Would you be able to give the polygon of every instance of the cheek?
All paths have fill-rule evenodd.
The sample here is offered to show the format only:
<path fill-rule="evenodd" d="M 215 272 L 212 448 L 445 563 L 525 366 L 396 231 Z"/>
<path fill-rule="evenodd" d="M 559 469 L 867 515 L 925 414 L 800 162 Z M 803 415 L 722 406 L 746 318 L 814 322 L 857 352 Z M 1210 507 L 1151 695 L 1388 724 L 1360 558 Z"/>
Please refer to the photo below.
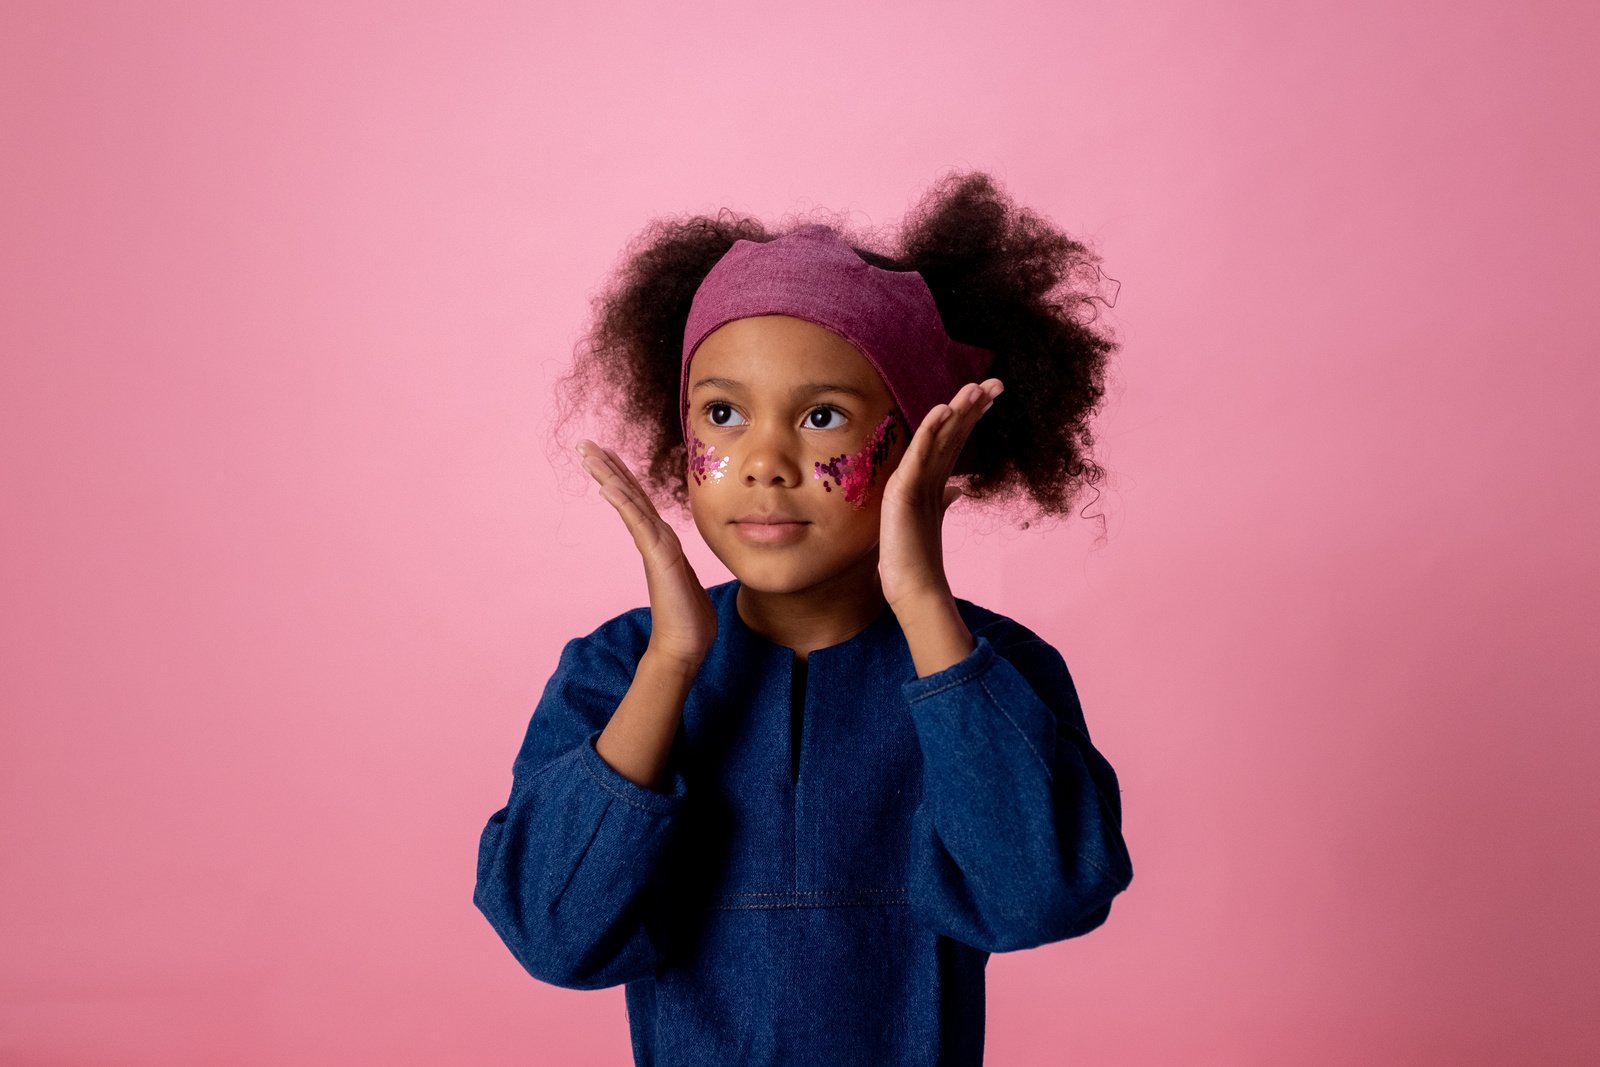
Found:
<path fill-rule="evenodd" d="M 688 460 L 689 474 L 695 485 L 702 485 L 708 482 L 721 482 L 724 478 L 726 469 L 729 460 L 727 456 L 718 454 L 714 446 L 707 445 L 691 432 L 688 451 Z"/>
<path fill-rule="evenodd" d="M 831 492 L 836 484 L 846 500 L 856 509 L 864 508 L 870 496 L 880 470 L 886 465 L 898 435 L 892 412 L 877 427 L 862 448 L 852 453 L 844 454 L 814 464 L 813 477 L 822 480 L 825 490 Z"/>

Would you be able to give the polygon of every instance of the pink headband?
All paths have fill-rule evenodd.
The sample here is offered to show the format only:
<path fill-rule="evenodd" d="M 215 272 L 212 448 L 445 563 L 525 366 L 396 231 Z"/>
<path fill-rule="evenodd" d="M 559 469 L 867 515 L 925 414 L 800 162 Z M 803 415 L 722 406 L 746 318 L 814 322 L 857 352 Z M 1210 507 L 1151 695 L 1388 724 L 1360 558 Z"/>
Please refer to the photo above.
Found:
<path fill-rule="evenodd" d="M 804 319 L 832 330 L 854 345 L 879 373 L 913 434 L 930 409 L 951 399 L 963 384 L 980 380 L 993 362 L 993 352 L 949 339 L 926 281 L 915 271 L 888 271 L 866 263 L 840 235 L 825 224 L 809 224 L 768 243 L 739 239 L 710 270 L 693 297 L 685 329 L 680 387 L 680 417 L 687 442 L 689 366 L 696 348 L 712 332 L 733 319 L 779 313 Z"/>

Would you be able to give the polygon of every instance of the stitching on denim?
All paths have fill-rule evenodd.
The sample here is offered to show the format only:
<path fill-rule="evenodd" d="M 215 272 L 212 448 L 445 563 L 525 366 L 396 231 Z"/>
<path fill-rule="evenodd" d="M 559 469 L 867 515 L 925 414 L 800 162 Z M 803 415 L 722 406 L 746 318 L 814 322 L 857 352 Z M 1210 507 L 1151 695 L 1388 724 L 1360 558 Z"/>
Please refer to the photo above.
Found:
<path fill-rule="evenodd" d="M 914 703 L 946 691 L 969 683 L 979 677 L 993 666 L 993 654 L 992 650 L 987 656 L 982 657 L 980 661 L 950 680 L 925 692 L 914 695 L 911 702 Z"/>
<path fill-rule="evenodd" d="M 806 890 L 757 891 L 747 891 L 728 895 L 734 898 L 757 897 L 786 897 L 810 895 L 840 895 L 905 894 L 906 888 L 883 888 L 877 889 L 840 890 L 836 889 Z"/>
<path fill-rule="evenodd" d="M 526 774 L 530 780 L 543 774 L 562 760 L 570 756 L 570 750 L 563 750 L 553 755 L 542 764 Z"/>
<path fill-rule="evenodd" d="M 877 907 L 892 905 L 905 905 L 910 902 L 905 897 L 887 898 L 877 900 L 837 901 L 832 902 L 816 901 L 792 901 L 780 903 L 722 904 L 714 905 L 713 910 L 723 911 L 744 910 L 794 910 L 822 908 Z"/>
<path fill-rule="evenodd" d="M 583 858 L 593 846 L 594 841 L 599 837 L 600 829 L 610 808 L 610 804 L 602 811 L 599 819 L 595 821 L 594 826 L 587 841 L 578 853 L 578 861 L 573 864 L 565 880 L 560 888 L 553 896 L 549 908 L 553 912 L 567 893 L 573 882 L 582 863 Z"/>
<path fill-rule="evenodd" d="M 876 907 L 888 905 L 901 905 L 909 903 L 907 889 L 827 890 L 798 890 L 731 894 L 711 906 L 713 910 L 782 910 L 835 907 Z"/>
<path fill-rule="evenodd" d="M 991 702 L 1018 733 L 1044 769 L 1047 783 L 1053 783 L 1053 773 L 1050 766 L 1021 727 L 992 692 L 985 682 L 980 679 L 979 684 Z"/>
<path fill-rule="evenodd" d="M 1120 876 L 1114 873 L 1089 855 L 1080 853 L 1078 858 L 1115 883 L 1122 883 L 1124 889 L 1127 885 Z"/>
<path fill-rule="evenodd" d="M 598 775 L 588 762 L 587 754 L 580 752 L 580 762 L 586 774 L 610 794 L 638 810 L 651 814 L 669 814 L 671 809 L 655 807 L 631 796 Z M 669 803 L 677 799 L 674 795 L 662 794 L 665 802 Z"/>

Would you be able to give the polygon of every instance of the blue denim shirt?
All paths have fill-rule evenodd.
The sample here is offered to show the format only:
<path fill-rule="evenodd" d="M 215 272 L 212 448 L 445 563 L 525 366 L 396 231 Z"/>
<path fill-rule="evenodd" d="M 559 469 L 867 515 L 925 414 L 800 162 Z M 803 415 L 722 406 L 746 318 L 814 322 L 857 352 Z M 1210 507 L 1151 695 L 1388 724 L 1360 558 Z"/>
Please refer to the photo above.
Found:
<path fill-rule="evenodd" d="M 646 789 L 621 776 L 598 755 L 594 742 L 626 692 L 650 634 L 649 608 L 628 611 L 566 645 L 514 762 L 511 794 L 481 832 L 474 902 L 529 975 L 557 986 L 591 990 L 623 983 L 636 1064 L 664 1067 L 723 1065 L 973 1065 L 982 1063 L 987 957 L 1085 934 L 1107 920 L 1112 899 L 1132 881 L 1115 772 L 1090 741 L 1072 680 L 1059 652 L 1017 622 L 960 599 L 956 604 L 977 645 L 962 662 L 918 679 L 902 629 L 888 608 L 856 637 L 799 658 L 747 627 L 735 609 L 736 579 L 708 590 L 720 620 L 717 640 L 695 679 L 669 759 L 670 791 Z"/>

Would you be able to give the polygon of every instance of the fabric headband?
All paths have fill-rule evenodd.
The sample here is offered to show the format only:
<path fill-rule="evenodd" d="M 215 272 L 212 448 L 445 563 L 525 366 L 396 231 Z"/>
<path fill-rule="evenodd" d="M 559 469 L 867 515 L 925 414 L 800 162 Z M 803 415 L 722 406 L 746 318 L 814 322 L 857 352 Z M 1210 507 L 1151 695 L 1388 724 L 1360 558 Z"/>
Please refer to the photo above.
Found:
<path fill-rule="evenodd" d="M 810 224 L 769 242 L 738 240 L 710 270 L 693 297 L 685 329 L 680 386 L 680 418 L 687 443 L 689 370 L 694 351 L 709 334 L 732 320 L 779 313 L 811 321 L 838 334 L 855 346 L 878 372 L 908 424 L 907 433 L 914 433 L 929 410 L 952 399 L 963 384 L 981 380 L 995 358 L 990 350 L 955 341 L 946 334 L 931 291 L 918 271 L 888 271 L 866 263 L 838 233 L 825 224 Z"/>

